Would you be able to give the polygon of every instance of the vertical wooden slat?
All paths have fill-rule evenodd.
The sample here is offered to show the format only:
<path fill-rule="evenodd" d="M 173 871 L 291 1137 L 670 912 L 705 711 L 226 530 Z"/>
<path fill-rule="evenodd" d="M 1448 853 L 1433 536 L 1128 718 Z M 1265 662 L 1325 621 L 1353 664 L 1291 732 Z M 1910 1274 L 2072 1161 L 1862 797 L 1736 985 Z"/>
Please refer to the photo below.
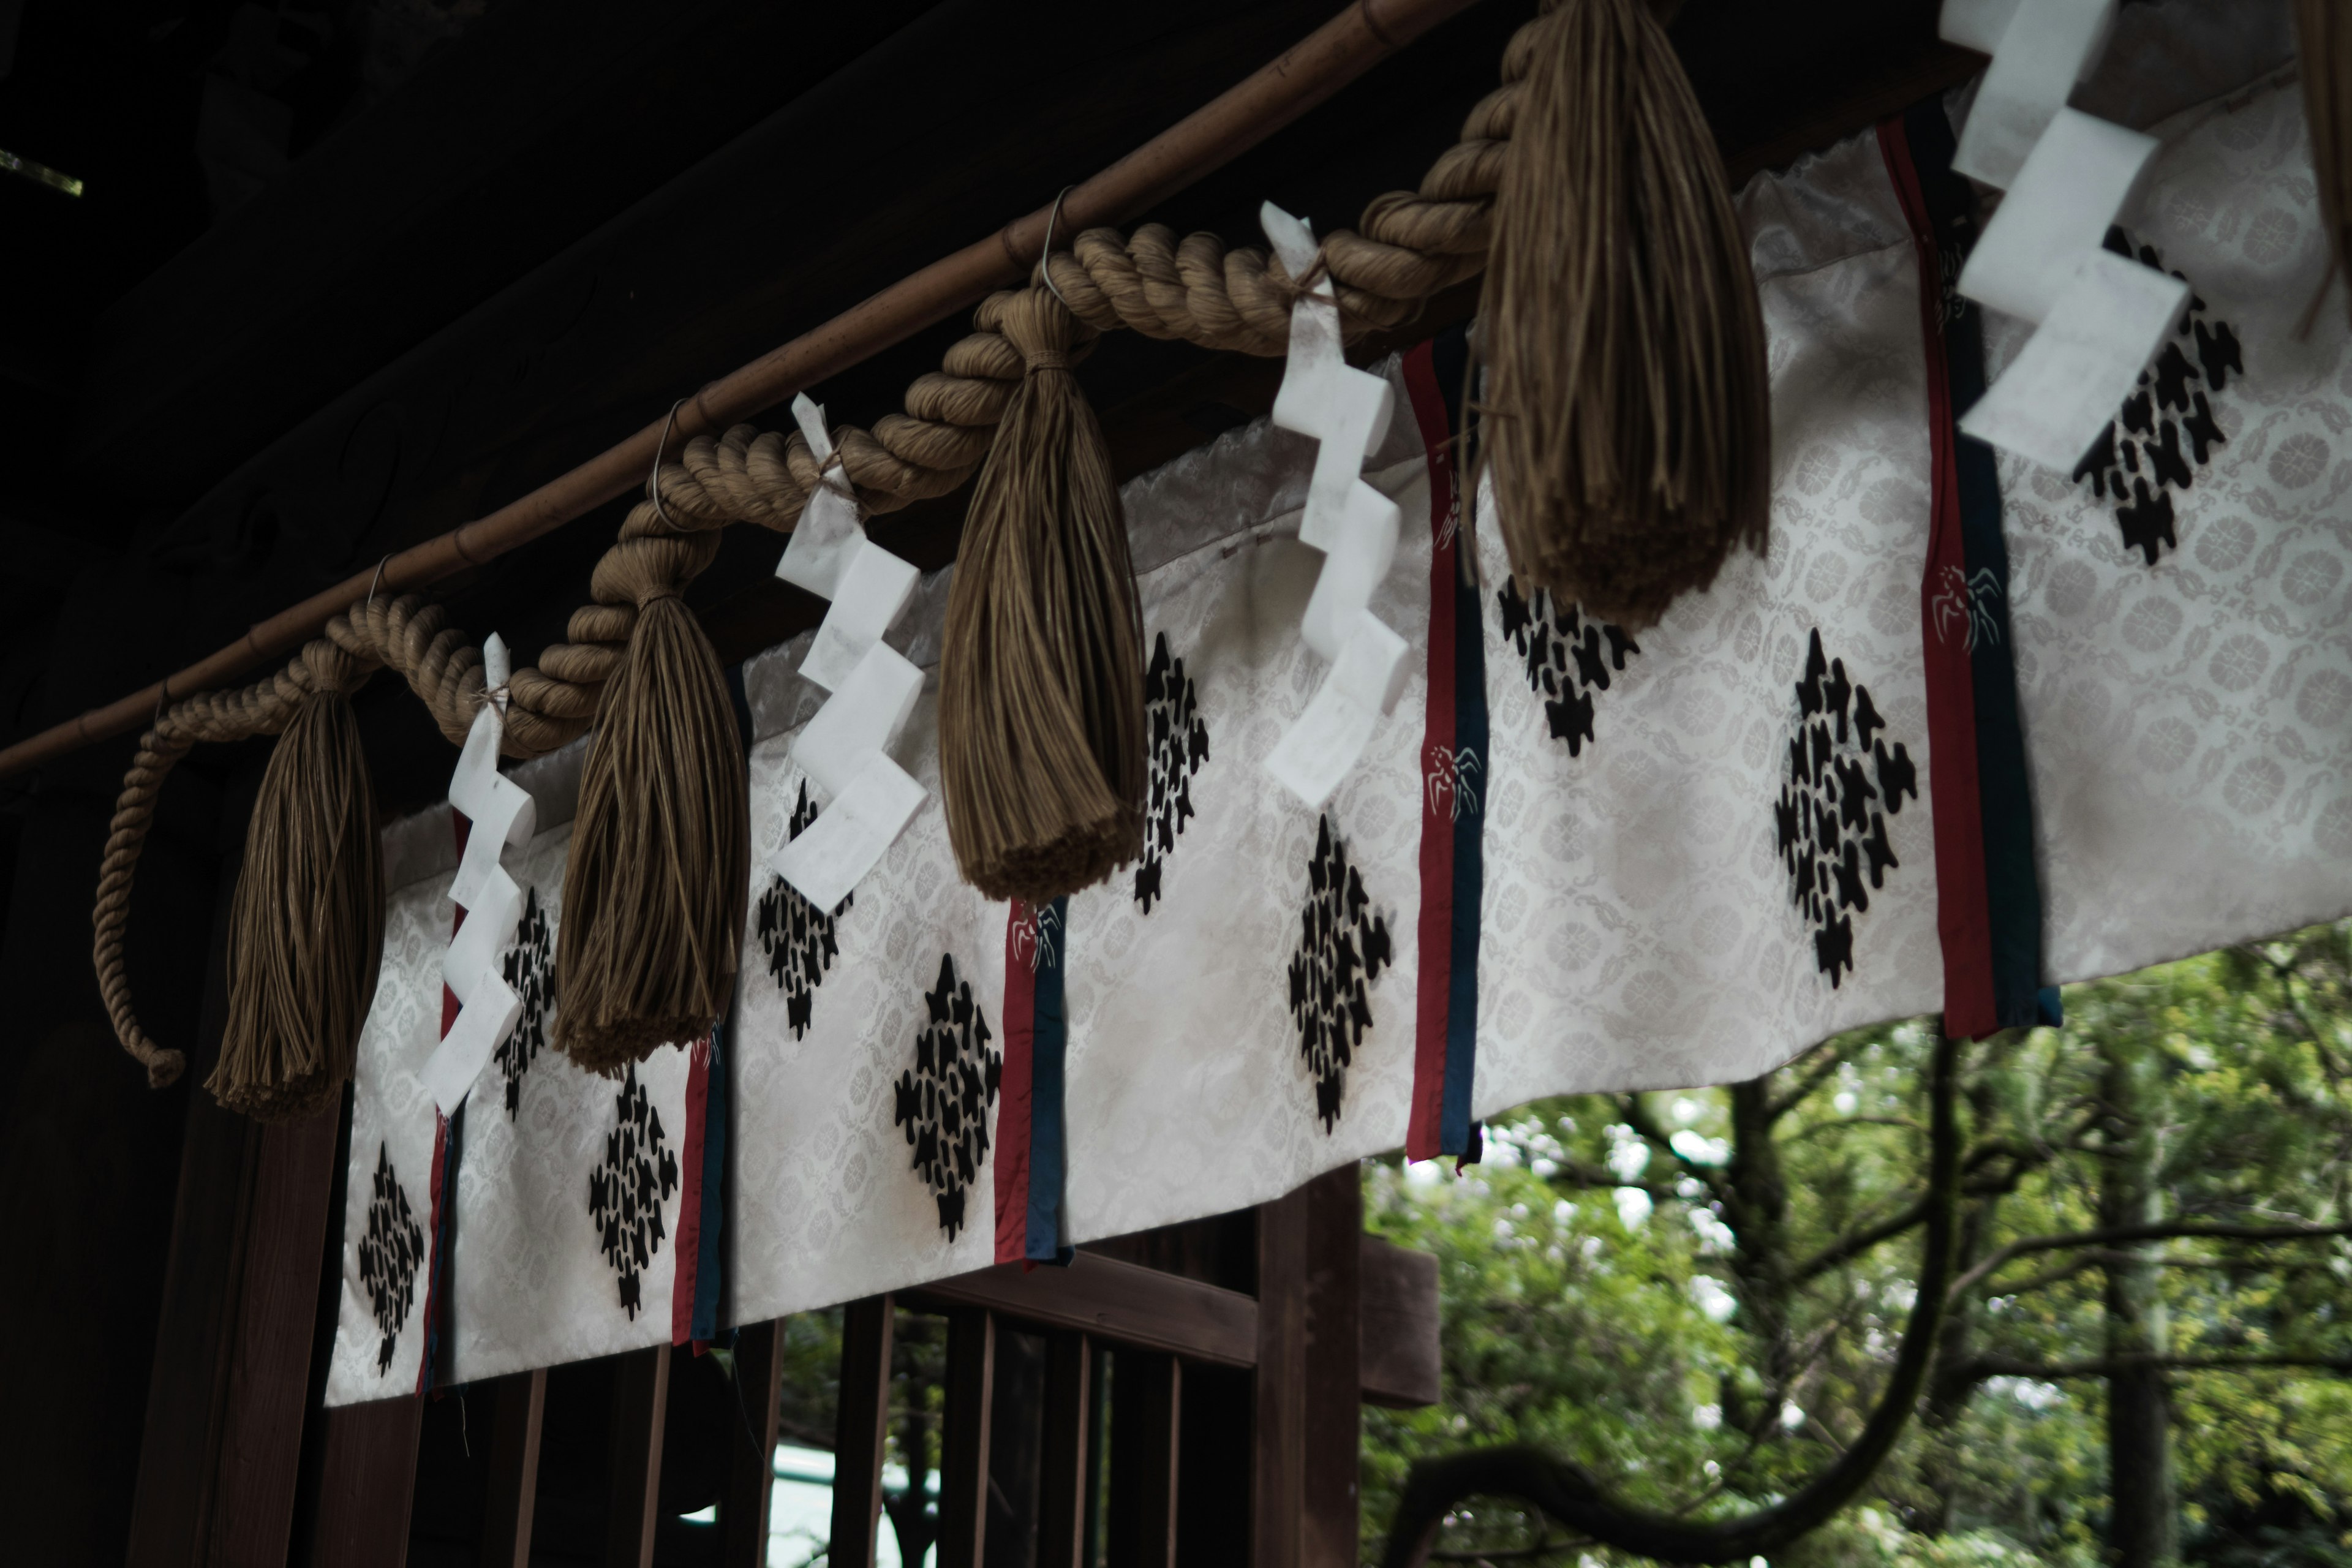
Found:
<path fill-rule="evenodd" d="M 830 1568 L 873 1568 L 881 1512 L 883 1454 L 888 1417 L 895 1307 L 887 1294 L 852 1303 L 845 1310 L 837 1416 Z"/>
<path fill-rule="evenodd" d="M 306 1561 L 315 1568 L 401 1568 L 405 1562 L 423 1405 L 418 1397 L 402 1397 L 325 1410 L 319 1500 Z"/>
<path fill-rule="evenodd" d="M 546 1387 L 544 1368 L 499 1379 L 495 1388 L 489 1479 L 485 1503 L 482 1544 L 478 1561 L 482 1568 L 529 1568 Z"/>
<path fill-rule="evenodd" d="M 1361 1220 L 1360 1172 L 1353 1163 L 1327 1173 L 1260 1211 L 1256 1490 L 1254 1500 L 1255 1568 L 1352 1568 L 1358 1554 L 1357 1489 L 1360 1337 L 1358 1312 Z"/>
<path fill-rule="evenodd" d="M 1301 1543 L 1298 1518 L 1303 1494 L 1306 1408 L 1303 1377 L 1307 1331 L 1306 1300 L 1307 1194 L 1302 1188 L 1258 1210 L 1258 1363 L 1256 1369 L 1256 1460 L 1255 1468 L 1253 1568 L 1299 1568 Z"/>
<path fill-rule="evenodd" d="M 1087 1510 L 1093 1479 L 1089 1464 L 1095 1451 L 1088 1433 L 1093 1409 L 1093 1344 L 1083 1333 L 1055 1333 L 1048 1341 L 1044 1404 L 1043 1457 L 1040 1484 L 1038 1563 L 1041 1568 L 1091 1568 L 1084 1562 Z"/>
<path fill-rule="evenodd" d="M 309 1397 L 313 1342 L 318 1328 L 320 1272 L 339 1122 L 332 1113 L 263 1129 L 237 1305 L 212 1513 L 209 1562 L 280 1563 L 288 1556 L 300 1464 L 304 1408 Z"/>
<path fill-rule="evenodd" d="M 785 1324 L 781 1319 L 740 1329 L 734 1351 L 734 1381 L 750 1432 L 740 1424 L 733 1428 L 727 1488 L 719 1507 L 722 1568 L 764 1568 L 768 1561 L 769 1512 L 774 1481 L 773 1468 L 780 1409 L 780 1366 Z"/>
<path fill-rule="evenodd" d="M 986 1536 L 990 1442 L 992 1423 L 996 1327 L 993 1314 L 983 1309 L 961 1309 L 950 1315 L 940 1482 L 940 1525 L 936 1558 L 938 1568 L 981 1568 Z"/>
<path fill-rule="evenodd" d="M 1177 1552 L 1177 1507 L 1182 1398 L 1182 1363 L 1172 1356 L 1143 1352 L 1114 1352 L 1110 1406 L 1111 1466 L 1108 1555 L 1110 1563 L 1144 1568 L 1172 1568 Z"/>
<path fill-rule="evenodd" d="M 1305 1568 L 1355 1568 L 1360 1560 L 1360 1310 L 1362 1217 L 1360 1172 L 1352 1163 L 1309 1183 L 1306 1429 L 1301 1561 Z"/>
<path fill-rule="evenodd" d="M 616 1357 L 605 1558 L 606 1568 L 651 1568 L 658 1514 L 657 1499 L 671 1348 L 664 1345 Z"/>
<path fill-rule="evenodd" d="M 226 1392 L 235 1349 L 237 1306 L 263 1133 L 257 1125 L 220 1107 L 200 1086 L 215 1063 L 226 1017 L 226 943 L 241 846 L 241 828 L 258 782 L 257 771 L 223 800 L 221 820 L 229 840 L 223 858 L 205 964 L 200 1022 L 186 1063 L 187 1107 L 170 1245 L 164 1274 L 126 1557 L 127 1568 L 183 1568 L 201 1562 L 208 1536 Z"/>

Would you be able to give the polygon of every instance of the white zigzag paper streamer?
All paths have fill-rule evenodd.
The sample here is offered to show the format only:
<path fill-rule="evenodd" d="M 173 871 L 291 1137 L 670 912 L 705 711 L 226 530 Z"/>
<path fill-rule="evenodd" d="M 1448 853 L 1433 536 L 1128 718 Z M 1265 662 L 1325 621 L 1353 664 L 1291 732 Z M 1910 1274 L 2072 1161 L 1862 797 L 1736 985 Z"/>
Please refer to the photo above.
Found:
<path fill-rule="evenodd" d="M 777 576 L 831 601 L 799 672 L 832 693 L 793 746 L 792 756 L 829 803 L 812 825 L 770 857 L 772 868 L 819 910 L 835 910 L 889 847 L 927 797 L 927 791 L 887 755 L 922 689 L 921 670 L 882 640 L 918 584 L 918 569 L 871 542 L 861 526 L 856 501 L 846 489 L 821 483 L 806 504 L 776 570 Z M 835 458 L 822 408 L 802 394 L 793 403 L 794 418 L 824 470 Z"/>
<path fill-rule="evenodd" d="M 522 1002 L 499 973 L 499 957 L 514 937 L 523 901 L 522 890 L 500 863 L 505 847 L 528 846 L 535 827 L 534 797 L 498 771 L 504 688 L 510 674 L 510 657 L 502 640 L 493 634 L 484 644 L 487 692 L 467 737 L 450 789 L 450 804 L 471 826 L 450 897 L 466 915 L 442 961 L 443 980 L 460 1004 L 460 1013 L 425 1063 L 421 1078 L 444 1116 L 453 1115 L 521 1012 Z"/>
<path fill-rule="evenodd" d="M 1309 807 L 1319 807 L 1360 757 L 1381 719 L 1393 709 L 1407 676 L 1406 642 L 1369 610 L 1370 601 L 1393 563 L 1402 520 L 1396 505 L 1360 478 L 1364 460 L 1384 437 L 1394 410 L 1393 392 L 1385 379 L 1346 365 L 1335 293 L 1326 279 L 1303 293 L 1294 306 L 1286 374 L 1272 414 L 1275 425 L 1320 441 L 1298 539 L 1327 555 L 1302 621 L 1302 637 L 1331 665 L 1307 710 L 1276 743 L 1264 765 L 1286 788 Z M 1267 202 L 1260 211 L 1264 230 L 1292 278 L 1307 278 L 1317 264 L 1318 249 L 1307 224 Z"/>
<path fill-rule="evenodd" d="M 1957 286 L 1962 295 L 2038 325 L 2023 350 L 1959 423 L 1965 433 L 2046 466 L 2070 471 L 2101 434 L 2177 320 L 2188 295 L 2186 283 L 2103 248 L 2105 235 L 2131 200 L 2158 145 L 2153 139 L 2064 107 L 2074 85 L 2095 67 L 2115 17 L 2116 0 L 1947 0 L 1940 26 L 1945 38 L 1994 53 L 1953 160 L 1956 171 L 2008 191 L 1971 253 Z"/>

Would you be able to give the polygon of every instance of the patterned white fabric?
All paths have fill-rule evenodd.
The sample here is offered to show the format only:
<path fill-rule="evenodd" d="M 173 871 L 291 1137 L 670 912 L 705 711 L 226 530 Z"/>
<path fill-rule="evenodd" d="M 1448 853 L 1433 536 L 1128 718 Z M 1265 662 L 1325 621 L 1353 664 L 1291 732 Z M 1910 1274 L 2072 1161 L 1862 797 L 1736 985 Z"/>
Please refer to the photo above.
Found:
<path fill-rule="evenodd" d="M 1489 500 L 1475 516 L 1492 749 L 1483 779 L 1422 751 L 1431 551 L 1427 470 L 1406 399 L 1365 477 L 1403 509 L 1404 543 L 1371 608 L 1416 649 L 1407 693 L 1321 814 L 1266 787 L 1258 763 L 1308 701 L 1321 668 L 1295 634 L 1318 558 L 1294 538 L 1315 447 L 1259 423 L 1130 484 L 1125 492 L 1154 675 L 1154 830 L 1146 860 L 1067 903 L 1067 1231 L 1076 1242 L 1270 1200 L 1317 1172 L 1402 1143 L 1413 1074 L 1421 834 L 1431 813 L 1481 813 L 1485 847 L 1475 1112 L 1561 1092 L 1731 1081 L 1763 1071 L 1835 1030 L 1937 1008 L 1942 992 L 1921 620 L 1932 461 L 1916 257 L 1876 140 L 1864 133 L 1741 193 L 1769 336 L 1775 423 L 1773 542 L 1628 645 L 1509 594 Z M 2050 983 L 2100 975 L 2352 910 L 2352 364 L 2339 295 L 2306 342 L 2293 334 L 2326 265 L 2294 85 L 2275 79 L 2154 127 L 2164 144 L 2132 231 L 2198 294 L 2180 363 L 2155 366 L 2144 437 L 2125 426 L 2096 481 L 2001 461 L 2020 705 L 2035 787 Z M 991 1259 L 996 1156 L 988 1057 L 1002 1048 L 1007 914 L 960 881 L 935 797 L 828 924 L 775 879 L 764 861 L 809 816 L 789 747 L 821 695 L 795 674 L 805 637 L 748 666 L 755 873 L 730 1054 L 727 1321 L 749 1321 L 983 1267 Z M 632 1318 L 588 1223 L 587 1182 L 614 1123 L 614 1089 L 547 1048 L 526 1070 L 513 1120 L 489 1074 L 468 1111 L 454 1255 L 457 1377 L 667 1341 L 672 1246 L 650 1258 Z M 383 981 L 362 1050 L 345 1237 L 346 1281 L 331 1402 L 414 1387 L 423 1288 L 394 1321 L 390 1368 L 362 1262 L 381 1156 L 424 1227 L 433 1113 L 413 1076 L 437 1027 L 447 876 L 425 831 L 398 826 L 389 840 L 420 878 L 394 895 Z M 1851 805 L 1875 853 L 1831 900 L 1797 898 L 1779 823 Z M 936 664 L 947 574 L 935 574 L 889 640 L 926 672 L 926 693 L 892 756 L 937 796 Z M 520 875 L 552 928 L 567 826 L 536 839 Z M 670 1050 L 638 1073 L 673 1140 L 683 1131 L 684 1054 Z M 1805 700 L 1824 717 L 1820 764 L 1840 796 L 1790 782 Z M 1360 1008 L 1293 1005 L 1293 963 L 1304 978 L 1364 979 Z M 568 820 L 562 757 L 537 765 L 542 822 Z M 1364 897 L 1316 900 L 1309 879 L 1339 853 Z M 1301 1018 L 1346 1030 L 1349 1060 L 1302 1035 Z M 1993 373 L 2019 335 L 1993 323 Z M 927 1130 L 949 1156 L 915 1169 Z"/>

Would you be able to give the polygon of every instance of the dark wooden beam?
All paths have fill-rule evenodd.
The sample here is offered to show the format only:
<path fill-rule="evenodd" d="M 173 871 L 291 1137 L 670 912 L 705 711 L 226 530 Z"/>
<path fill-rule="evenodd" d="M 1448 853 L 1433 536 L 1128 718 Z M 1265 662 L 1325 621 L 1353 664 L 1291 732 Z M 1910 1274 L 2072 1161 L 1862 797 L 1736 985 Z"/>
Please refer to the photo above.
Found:
<path fill-rule="evenodd" d="M 1165 1352 L 1227 1366 L 1249 1366 L 1256 1357 L 1258 1305 L 1245 1295 L 1080 1251 L 1068 1268 L 1023 1271 L 1020 1265 L 1005 1265 L 929 1285 L 908 1294 L 910 1303 L 982 1307 L 1040 1328 L 1087 1332 L 1118 1345 Z"/>
<path fill-rule="evenodd" d="M 489 1481 L 485 1502 L 479 1568 L 530 1568 L 547 1375 L 543 1368 L 499 1379 L 495 1386 Z"/>
<path fill-rule="evenodd" d="M 404 1568 L 406 1559 L 423 1401 L 411 1395 L 323 1411 L 323 1451 L 318 1504 L 307 1552 L 296 1559 L 316 1568 Z"/>
<path fill-rule="evenodd" d="M 652 1568 L 658 1512 L 657 1503 L 671 1347 L 662 1345 L 616 1357 L 604 1568 Z"/>
<path fill-rule="evenodd" d="M 1360 1247 L 1360 1372 L 1362 1398 L 1368 1403 L 1399 1409 L 1432 1405 L 1442 1398 L 1439 1274 L 1437 1258 L 1366 1235 Z"/>
<path fill-rule="evenodd" d="M 889 1412 L 895 1314 L 893 1299 L 885 1294 L 851 1303 L 845 1309 L 838 1400 L 829 1568 L 873 1568 L 881 1517 L 883 1460 Z"/>
<path fill-rule="evenodd" d="M 733 1365 L 734 1384 L 751 1431 L 735 1426 L 730 1437 L 727 1489 L 719 1507 L 723 1568 L 766 1568 L 781 1394 L 781 1359 L 785 1324 L 782 1319 L 741 1328 L 737 1336 Z"/>
<path fill-rule="evenodd" d="M 1260 1211 L 1258 1405 L 1255 1568 L 1354 1568 L 1358 1552 L 1357 1486 L 1360 1390 L 1358 1301 L 1362 1247 L 1360 1174 L 1352 1163 L 1326 1173 Z"/>
<path fill-rule="evenodd" d="M 994 1315 L 984 1308 L 965 1307 L 950 1312 L 947 1352 L 944 1429 L 941 1446 L 940 1528 L 936 1555 L 938 1568 L 983 1568 L 988 1515 L 991 1436 L 992 1433 L 997 1329 Z"/>
<path fill-rule="evenodd" d="M 265 1127 L 260 1131 L 257 1176 L 222 1427 L 210 1538 L 209 1560 L 231 1563 L 283 1561 L 290 1540 L 319 1307 L 321 1259 L 337 1143 L 338 1118 L 332 1111 L 299 1122 Z"/>

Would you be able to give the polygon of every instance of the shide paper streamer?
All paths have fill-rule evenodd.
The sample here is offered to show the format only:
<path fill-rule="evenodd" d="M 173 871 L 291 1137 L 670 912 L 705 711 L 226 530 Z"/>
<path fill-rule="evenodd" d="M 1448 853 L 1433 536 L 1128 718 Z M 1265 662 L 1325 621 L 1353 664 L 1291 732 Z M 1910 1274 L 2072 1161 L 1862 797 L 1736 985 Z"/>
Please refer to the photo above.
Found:
<path fill-rule="evenodd" d="M 500 863 L 506 847 L 526 847 L 534 833 L 536 807 L 532 795 L 499 772 L 503 693 L 510 675 L 510 657 L 502 640 L 493 634 L 484 644 L 484 661 L 488 688 L 467 736 L 449 792 L 450 804 L 470 825 L 450 898 L 465 915 L 443 959 L 443 980 L 462 1009 L 424 1066 L 421 1079 L 445 1118 L 453 1115 L 522 1011 L 522 999 L 504 979 L 499 958 L 515 936 L 524 900 L 523 891 Z"/>
<path fill-rule="evenodd" d="M 2102 247 L 2106 233 L 2133 197 L 2158 144 L 2154 139 L 2064 107 L 2074 86 L 2095 66 L 2115 19 L 2116 0 L 1947 0 L 1940 26 L 1945 38 L 1993 54 L 1953 161 L 1958 171 L 2008 192 L 1960 274 L 1958 292 L 1990 308 L 2034 323 L 2038 330 L 2001 376 L 1958 422 L 1964 433 L 2046 466 L 2070 472 L 2101 434 L 2173 325 L 2189 295 L 2186 283 Z"/>
<path fill-rule="evenodd" d="M 1364 461 L 1385 437 L 1394 408 L 1393 392 L 1386 379 L 1346 365 L 1335 293 L 1328 280 L 1315 278 L 1318 251 L 1307 224 L 1267 203 L 1261 209 L 1261 225 L 1293 279 L 1314 279 L 1294 304 L 1286 370 L 1272 413 L 1275 426 L 1318 439 L 1319 447 L 1297 537 L 1326 556 L 1302 621 L 1302 637 L 1330 666 L 1310 704 L 1273 749 L 1265 764 L 1273 776 L 1308 807 L 1318 808 L 1360 757 L 1381 717 L 1392 710 L 1408 675 L 1406 641 L 1373 615 L 1368 605 L 1396 556 L 1402 521 L 1397 505 L 1360 478 Z"/>
<path fill-rule="evenodd" d="M 771 868 L 820 911 L 834 911 L 874 867 L 923 803 L 928 792 L 887 754 L 914 707 L 924 680 L 919 668 L 881 639 L 908 602 L 919 574 L 914 566 L 877 545 L 865 534 L 855 499 L 839 469 L 821 409 L 803 394 L 795 398 L 792 412 L 826 478 L 811 494 L 775 574 L 831 602 L 799 672 L 832 693 L 793 748 L 792 757 L 830 803 L 806 830 L 786 842 L 770 859 Z"/>

